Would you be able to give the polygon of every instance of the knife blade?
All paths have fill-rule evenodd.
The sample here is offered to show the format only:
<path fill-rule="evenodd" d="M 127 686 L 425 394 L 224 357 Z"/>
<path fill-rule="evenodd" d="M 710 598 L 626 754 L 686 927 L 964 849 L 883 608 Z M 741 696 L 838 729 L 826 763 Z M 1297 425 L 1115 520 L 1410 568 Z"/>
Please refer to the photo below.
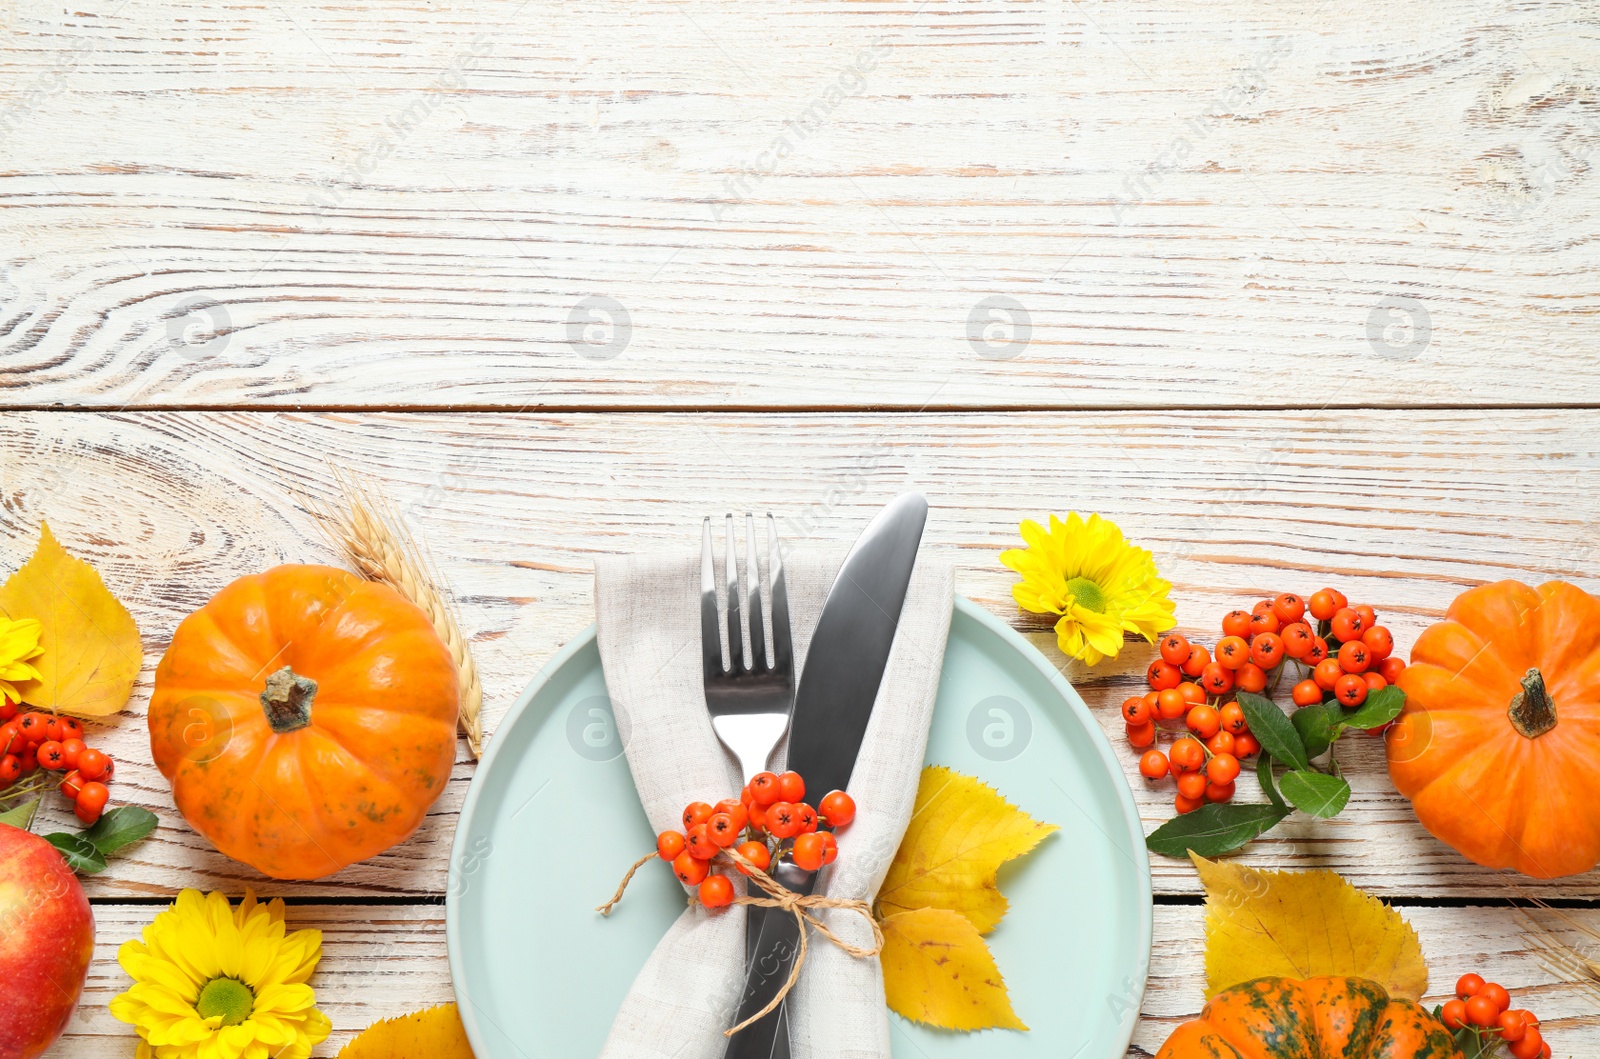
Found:
<path fill-rule="evenodd" d="M 792 712 L 787 768 L 800 773 L 816 795 L 847 788 L 889 657 L 929 508 L 922 494 L 907 493 L 895 498 L 873 518 L 847 555 L 826 598 L 809 645 Z M 799 928 L 793 916 L 750 907 L 747 929 L 754 937 L 737 1022 L 742 1022 L 769 1003 L 789 976 L 799 941 Z M 768 1059 L 787 1052 L 787 1041 L 777 1041 L 787 1026 L 781 1006 L 731 1038 L 724 1059 Z M 816 876 L 784 860 L 771 872 L 776 880 L 795 893 L 809 894 Z"/>

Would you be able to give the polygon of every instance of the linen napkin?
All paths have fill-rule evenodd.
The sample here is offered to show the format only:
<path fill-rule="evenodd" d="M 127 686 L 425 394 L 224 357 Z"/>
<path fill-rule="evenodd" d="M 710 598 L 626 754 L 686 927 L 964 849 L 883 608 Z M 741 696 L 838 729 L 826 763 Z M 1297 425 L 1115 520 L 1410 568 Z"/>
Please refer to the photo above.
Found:
<path fill-rule="evenodd" d="M 692 801 L 734 797 L 744 784 L 736 762 L 719 744 L 706 713 L 699 648 L 700 556 L 675 553 L 601 558 L 595 565 L 598 644 L 617 726 L 641 802 L 655 831 L 681 828 L 681 808 Z M 849 787 L 859 809 L 856 820 L 839 834 L 839 857 L 818 879 L 817 893 L 837 898 L 872 900 L 886 875 L 914 805 L 953 607 L 953 570 L 919 556 L 913 572 L 890 656 Z M 741 905 L 710 913 L 694 902 L 663 936 L 635 980 L 613 1023 L 601 1055 L 606 1059 L 720 1059 L 728 1042 L 722 1032 L 734 1024 L 744 977 L 745 913 Z M 891 1048 L 880 961 L 854 958 L 812 932 L 802 975 L 787 999 L 793 1059 L 888 1059 Z M 796 673 L 803 674 L 810 640 L 824 600 L 845 555 L 784 555 Z M 817 916 L 845 941 L 871 948 L 871 928 L 854 912 L 827 908 Z M 826 791 L 807 791 L 813 805 Z"/>

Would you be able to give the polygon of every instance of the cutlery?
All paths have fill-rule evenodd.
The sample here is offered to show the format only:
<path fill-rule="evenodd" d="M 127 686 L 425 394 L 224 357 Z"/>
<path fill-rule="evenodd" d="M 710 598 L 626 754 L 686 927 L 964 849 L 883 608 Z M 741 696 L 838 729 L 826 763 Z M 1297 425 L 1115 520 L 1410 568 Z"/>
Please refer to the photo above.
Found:
<path fill-rule="evenodd" d="M 819 795 L 848 786 L 890 653 L 926 519 L 928 502 L 919 493 L 906 493 L 896 498 L 875 516 L 848 553 L 827 596 L 809 646 L 807 663 L 800 677 L 790 724 L 787 768 L 804 776 L 809 791 Z M 766 1006 L 788 979 L 799 942 L 799 926 L 793 916 L 752 907 L 747 923 L 754 940 L 737 1021 L 741 1022 Z M 724 1059 L 771 1059 L 788 1054 L 787 1024 L 781 1006 L 731 1037 Z M 771 875 L 791 892 L 810 894 L 816 877 L 787 860 L 775 863 Z"/>
<path fill-rule="evenodd" d="M 774 518 L 768 514 L 768 565 L 772 580 L 772 662 L 769 667 L 764 639 L 759 564 L 756 556 L 754 518 L 746 513 L 745 580 L 751 657 L 744 658 L 740 582 L 736 560 L 733 515 L 726 516 L 727 550 L 726 554 L 728 667 L 723 666 L 711 524 L 711 518 L 704 519 L 701 600 L 701 631 L 704 689 L 708 712 L 719 740 L 738 759 L 744 783 L 767 768 L 767 761 L 789 724 L 794 691 L 791 642 L 785 579 Z"/>

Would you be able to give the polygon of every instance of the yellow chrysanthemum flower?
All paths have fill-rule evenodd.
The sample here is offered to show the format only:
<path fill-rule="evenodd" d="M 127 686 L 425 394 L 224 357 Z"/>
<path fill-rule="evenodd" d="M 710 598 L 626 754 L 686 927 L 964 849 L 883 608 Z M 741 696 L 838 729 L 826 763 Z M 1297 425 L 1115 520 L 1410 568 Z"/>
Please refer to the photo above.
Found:
<path fill-rule="evenodd" d="M 235 910 L 224 895 L 187 889 L 143 931 L 143 942 L 131 940 L 120 946 L 118 961 L 136 983 L 109 1003 L 111 1015 L 136 1027 L 141 1040 L 136 1059 L 304 1059 L 330 1034 L 331 1022 L 315 1007 L 315 994 L 306 983 L 321 957 L 321 932 L 309 929 L 286 934 L 282 900 L 260 905 L 250 890 Z"/>
<path fill-rule="evenodd" d="M 28 661 L 43 652 L 39 642 L 43 625 L 36 619 L 9 620 L 0 616 L 0 692 L 14 702 L 20 701 L 22 696 L 12 682 L 39 680 L 41 675 Z"/>
<path fill-rule="evenodd" d="M 1159 577 L 1151 552 L 1126 542 L 1118 525 L 1093 513 L 1086 522 L 1076 513 L 1070 513 L 1065 524 L 1051 514 L 1049 532 L 1032 520 L 1023 520 L 1019 530 L 1028 548 L 1003 551 L 1000 561 L 1024 578 L 1013 586 L 1014 599 L 1024 610 L 1061 615 L 1055 627 L 1061 651 L 1090 665 L 1118 654 L 1128 631 L 1153 642 L 1163 632 L 1175 626 L 1174 605 L 1168 597 L 1172 585 Z"/>

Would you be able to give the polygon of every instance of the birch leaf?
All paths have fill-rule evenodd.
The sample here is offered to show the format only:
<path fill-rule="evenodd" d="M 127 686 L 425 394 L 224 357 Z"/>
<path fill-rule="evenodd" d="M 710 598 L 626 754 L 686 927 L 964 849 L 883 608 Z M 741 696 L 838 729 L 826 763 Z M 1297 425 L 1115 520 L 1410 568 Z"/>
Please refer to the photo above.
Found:
<path fill-rule="evenodd" d="M 997 886 L 997 871 L 1004 862 L 1028 852 L 1058 827 L 1032 819 L 982 782 L 938 765 L 923 769 L 912 818 L 876 899 L 882 917 L 923 908 L 938 908 L 964 914 L 981 935 L 989 933 L 1004 915 L 1009 905 Z"/>
<path fill-rule="evenodd" d="M 336 1059 L 474 1059 L 456 1004 L 447 1003 L 407 1015 L 378 1022 L 369 1027 L 340 1051 Z"/>
<path fill-rule="evenodd" d="M 1302 872 L 1260 870 L 1192 855 L 1206 892 L 1206 964 L 1208 997 L 1231 986 L 1265 976 L 1280 976 L 1300 980 L 1320 976 L 1348 976 L 1370 979 L 1383 985 L 1391 995 L 1417 1001 L 1426 991 L 1428 974 L 1416 933 L 1396 911 L 1326 869 Z"/>
<path fill-rule="evenodd" d="M 32 557 L 0 587 L 0 613 L 13 620 L 36 619 L 43 625 L 39 641 L 42 652 L 30 660 L 40 679 L 15 682 L 25 701 L 37 708 L 88 717 L 99 717 L 117 713 L 126 704 L 144 660 L 138 630 L 128 610 L 108 591 L 97 572 L 89 565 L 65 552 L 45 525 L 41 526 L 40 541 Z"/>
<path fill-rule="evenodd" d="M 881 924 L 886 943 L 881 954 L 888 1006 L 905 1018 L 947 1029 L 966 1031 L 990 1028 L 1029 1029 L 1013 1011 L 1003 979 L 980 933 L 966 917 L 957 912 L 934 908 L 924 908 L 888 916 Z"/>

